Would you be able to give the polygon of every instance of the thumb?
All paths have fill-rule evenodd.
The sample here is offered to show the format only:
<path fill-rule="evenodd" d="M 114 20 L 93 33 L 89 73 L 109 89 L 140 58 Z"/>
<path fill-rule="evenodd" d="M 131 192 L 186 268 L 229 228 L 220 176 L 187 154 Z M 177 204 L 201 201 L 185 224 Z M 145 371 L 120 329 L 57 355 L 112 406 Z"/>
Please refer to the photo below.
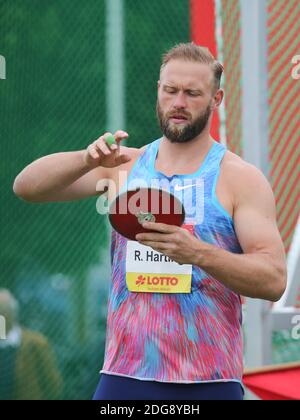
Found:
<path fill-rule="evenodd" d="M 126 163 L 130 161 L 131 161 L 131 157 L 128 155 L 123 154 L 123 155 L 118 156 L 116 159 L 116 163 L 119 165 Z"/>

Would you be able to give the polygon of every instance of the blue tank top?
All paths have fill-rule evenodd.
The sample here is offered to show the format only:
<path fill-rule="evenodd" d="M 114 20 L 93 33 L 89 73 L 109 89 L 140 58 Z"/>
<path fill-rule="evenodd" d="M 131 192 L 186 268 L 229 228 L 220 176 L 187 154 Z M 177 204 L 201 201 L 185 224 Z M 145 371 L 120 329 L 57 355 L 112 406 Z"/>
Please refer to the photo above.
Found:
<path fill-rule="evenodd" d="M 131 377 L 136 379 L 180 383 L 194 383 L 224 381 L 242 382 L 243 366 L 242 318 L 241 300 L 239 296 L 196 265 L 192 267 L 192 280 L 191 293 L 168 294 L 158 293 L 137 293 L 129 291 L 126 284 L 126 255 L 127 239 L 113 230 L 111 246 L 112 280 L 109 294 L 105 357 L 102 373 Z M 184 202 L 186 213 L 185 224 L 193 226 L 194 235 L 201 240 L 234 253 L 243 253 L 235 232 L 232 218 L 222 206 L 216 195 L 216 187 L 220 172 L 220 164 L 226 152 L 225 146 L 214 142 L 199 170 L 192 174 L 168 176 L 155 170 L 155 162 L 162 139 L 158 139 L 147 146 L 144 152 L 135 163 L 122 190 L 131 189 L 137 186 L 143 181 L 143 186 L 160 187 L 167 189 L 181 200 L 184 188 L 189 198 Z M 196 196 L 200 192 L 202 198 L 200 208 L 194 208 L 193 203 L 199 203 Z"/>

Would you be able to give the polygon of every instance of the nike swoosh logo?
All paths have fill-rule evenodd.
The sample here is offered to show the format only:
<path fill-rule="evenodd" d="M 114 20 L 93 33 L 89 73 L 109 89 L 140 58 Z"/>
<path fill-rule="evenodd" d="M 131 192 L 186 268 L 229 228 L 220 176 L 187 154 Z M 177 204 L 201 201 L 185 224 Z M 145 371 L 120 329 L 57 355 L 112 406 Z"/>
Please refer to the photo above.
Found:
<path fill-rule="evenodd" d="M 176 192 L 180 192 L 180 191 L 190 188 L 198 186 L 195 184 L 192 185 L 182 186 L 176 185 L 174 189 Z"/>

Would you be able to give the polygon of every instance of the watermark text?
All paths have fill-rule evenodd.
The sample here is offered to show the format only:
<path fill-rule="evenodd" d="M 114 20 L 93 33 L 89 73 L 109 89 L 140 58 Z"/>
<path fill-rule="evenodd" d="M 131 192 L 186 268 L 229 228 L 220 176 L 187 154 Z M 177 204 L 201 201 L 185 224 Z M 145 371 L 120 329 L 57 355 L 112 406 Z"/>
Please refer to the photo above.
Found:
<path fill-rule="evenodd" d="M 292 324 L 295 325 L 293 329 L 292 330 L 292 338 L 295 340 L 300 340 L 300 315 L 295 315 L 292 320 Z"/>
<path fill-rule="evenodd" d="M 300 55 L 297 55 L 293 57 L 291 63 L 294 65 L 292 69 L 292 74 L 291 74 L 293 79 L 296 80 L 300 80 Z"/>
<path fill-rule="evenodd" d="M 112 214 L 131 214 L 136 216 L 141 214 L 162 214 L 166 215 L 173 214 L 181 214 L 184 207 L 185 219 L 186 224 L 192 222 L 198 224 L 203 223 L 204 217 L 204 194 L 205 188 L 204 183 L 204 179 L 188 179 L 186 178 L 182 180 L 174 179 L 170 181 L 166 179 L 158 179 L 152 178 L 150 184 L 144 179 L 136 178 L 127 183 L 127 171 L 120 171 L 118 184 L 110 179 L 103 179 L 98 182 L 96 188 L 98 192 L 104 192 L 97 201 L 96 207 L 98 214 L 104 215 L 109 213 Z M 127 187 L 123 194 L 127 194 L 127 199 L 123 199 L 116 205 L 114 199 L 120 194 L 118 190 L 120 185 L 126 185 Z M 175 198 L 175 203 L 170 195 L 163 192 L 170 192 Z M 152 190 L 148 193 L 149 188 Z"/>

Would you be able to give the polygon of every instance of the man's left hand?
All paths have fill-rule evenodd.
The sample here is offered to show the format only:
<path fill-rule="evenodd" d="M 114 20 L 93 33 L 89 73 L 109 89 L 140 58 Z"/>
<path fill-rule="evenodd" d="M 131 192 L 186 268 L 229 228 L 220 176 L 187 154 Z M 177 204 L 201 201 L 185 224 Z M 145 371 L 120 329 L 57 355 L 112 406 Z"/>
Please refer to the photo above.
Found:
<path fill-rule="evenodd" d="M 174 261 L 181 265 L 184 264 L 188 264 L 197 265 L 199 259 L 199 255 L 201 251 L 201 246 L 203 243 L 184 228 L 165 224 L 147 222 L 143 224 L 144 229 L 149 229 L 150 233 L 143 233 L 136 235 L 136 240 L 141 244 L 150 247 L 156 251 L 161 253 L 167 256 Z"/>

